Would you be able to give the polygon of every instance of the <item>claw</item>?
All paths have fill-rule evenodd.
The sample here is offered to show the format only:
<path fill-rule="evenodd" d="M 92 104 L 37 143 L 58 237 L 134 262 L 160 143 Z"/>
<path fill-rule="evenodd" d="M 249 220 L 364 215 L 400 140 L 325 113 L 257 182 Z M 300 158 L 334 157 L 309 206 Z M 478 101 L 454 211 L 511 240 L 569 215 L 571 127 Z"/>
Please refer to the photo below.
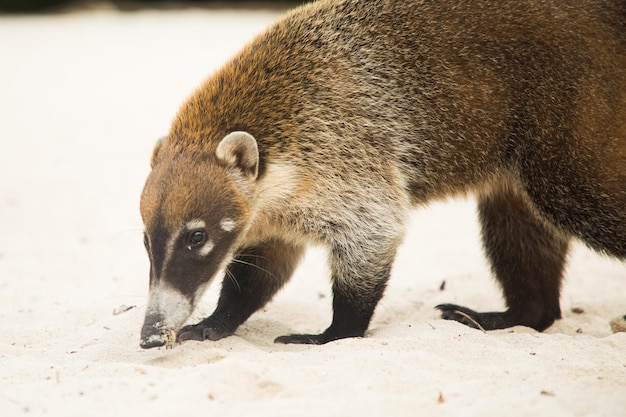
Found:
<path fill-rule="evenodd" d="M 474 317 L 480 314 L 471 309 L 453 304 L 440 304 L 434 308 L 441 311 L 441 315 L 443 319 L 448 320 L 453 320 L 461 323 L 473 328 L 479 329 L 484 332 L 485 330 L 481 324 Z"/>
<path fill-rule="evenodd" d="M 183 342 L 189 340 L 201 341 L 208 340 L 216 341 L 233 334 L 233 332 L 220 328 L 211 322 L 206 320 L 197 324 L 184 326 L 179 332 L 177 338 L 177 342 Z"/>

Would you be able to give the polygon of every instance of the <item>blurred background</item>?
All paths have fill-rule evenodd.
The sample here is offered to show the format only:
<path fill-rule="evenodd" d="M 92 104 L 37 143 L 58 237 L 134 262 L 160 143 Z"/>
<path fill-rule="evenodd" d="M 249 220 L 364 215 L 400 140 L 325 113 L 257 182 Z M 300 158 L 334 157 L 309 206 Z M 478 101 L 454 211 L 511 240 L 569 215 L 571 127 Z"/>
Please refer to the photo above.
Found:
<path fill-rule="evenodd" d="M 65 11 L 69 9 L 96 7 L 103 5 L 110 5 L 120 10 L 131 10 L 148 7 L 155 8 L 178 8 L 190 6 L 198 7 L 207 6 L 217 7 L 222 6 L 256 7 L 262 5 L 266 7 L 272 5 L 279 7 L 287 7 L 307 2 L 303 0 L 280 0 L 256 2 L 248 0 L 186 0 L 182 1 L 172 0 L 113 0 L 109 1 L 91 0 L 0 0 L 0 12 L 9 13 L 21 13 L 54 12 Z"/>

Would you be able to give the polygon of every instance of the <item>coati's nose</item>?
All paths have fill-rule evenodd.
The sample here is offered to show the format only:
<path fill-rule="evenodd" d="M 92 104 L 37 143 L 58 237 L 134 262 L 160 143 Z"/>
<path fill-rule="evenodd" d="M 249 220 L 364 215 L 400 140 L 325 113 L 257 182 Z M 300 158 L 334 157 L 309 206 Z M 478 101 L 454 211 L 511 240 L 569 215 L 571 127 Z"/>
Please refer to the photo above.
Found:
<path fill-rule="evenodd" d="M 156 338 L 148 338 L 150 339 L 145 339 L 140 341 L 140 347 L 144 349 L 150 349 L 152 348 L 164 346 L 166 344 L 165 340 L 160 339 Z"/>
<path fill-rule="evenodd" d="M 177 290 L 173 289 L 161 281 L 159 285 L 151 288 L 145 318 L 141 332 L 141 337 L 140 346 L 146 349 L 163 346 L 170 348 L 176 343 L 176 333 L 190 316 L 193 308 L 192 304 L 189 299 Z"/>
<path fill-rule="evenodd" d="M 144 327 L 142 330 L 142 337 L 140 343 L 140 347 L 144 349 L 149 349 L 151 348 L 164 346 L 166 344 L 166 340 L 160 337 L 159 330 L 153 327 L 149 328 Z"/>
<path fill-rule="evenodd" d="M 156 347 L 160 347 L 166 345 L 168 341 L 166 334 L 165 335 L 161 328 L 161 324 L 163 320 L 163 315 L 156 313 L 146 315 L 144 323 L 141 332 L 141 336 L 140 347 L 144 349 L 148 349 Z"/>

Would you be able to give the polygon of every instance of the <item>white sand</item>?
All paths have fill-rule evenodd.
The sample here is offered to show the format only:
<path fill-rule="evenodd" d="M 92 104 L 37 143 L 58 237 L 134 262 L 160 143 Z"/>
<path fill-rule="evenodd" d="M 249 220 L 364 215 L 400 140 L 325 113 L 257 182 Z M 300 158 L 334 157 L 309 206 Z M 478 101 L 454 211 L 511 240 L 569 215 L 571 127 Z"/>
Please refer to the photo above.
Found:
<path fill-rule="evenodd" d="M 98 11 L 39 17 L 0 17 L 0 336 L 0 415 L 103 416 L 322 416 L 626 416 L 626 333 L 611 335 L 608 320 L 626 312 L 626 268 L 577 246 L 574 250 L 562 299 L 564 319 L 542 334 L 523 328 L 485 333 L 440 319 L 432 307 L 441 302 L 456 302 L 480 309 L 500 309 L 503 303 L 481 254 L 472 202 L 457 201 L 433 205 L 417 213 L 395 267 L 389 289 L 377 312 L 366 338 L 340 341 L 323 346 L 274 346 L 273 337 L 291 332 L 320 332 L 331 322 L 330 290 L 323 252 L 313 249 L 288 286 L 263 311 L 254 315 L 234 336 L 218 342 L 189 342 L 171 349 L 140 350 L 138 344 L 147 292 L 147 258 L 143 250 L 138 200 L 153 142 L 166 131 L 179 105 L 201 80 L 277 16 L 275 12 L 190 11 L 120 13 Z M 218 285 L 214 285 L 193 319 L 211 312 Z M 137 307 L 115 316 L 113 310 L 123 305 Z M 571 313 L 572 307 L 584 308 L 584 314 Z"/>

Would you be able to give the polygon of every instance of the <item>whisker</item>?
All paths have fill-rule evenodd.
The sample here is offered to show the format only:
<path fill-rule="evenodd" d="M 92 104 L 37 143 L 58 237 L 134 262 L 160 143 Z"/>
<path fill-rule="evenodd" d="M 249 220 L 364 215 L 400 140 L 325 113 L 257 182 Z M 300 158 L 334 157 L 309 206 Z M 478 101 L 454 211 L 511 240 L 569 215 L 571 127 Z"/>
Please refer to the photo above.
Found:
<path fill-rule="evenodd" d="M 145 229 L 143 227 L 141 228 L 137 228 L 121 230 L 118 231 L 113 233 L 114 236 L 118 236 L 123 235 L 138 233 L 143 233 Z"/>
<path fill-rule="evenodd" d="M 240 257 L 251 258 L 261 259 L 264 260 L 269 261 L 269 258 L 266 257 L 261 255 L 249 254 L 243 253 L 239 253 L 234 256 L 237 258 L 242 258 Z"/>
<path fill-rule="evenodd" d="M 241 264 L 250 266 L 256 268 L 272 277 L 276 279 L 278 279 L 278 277 L 269 271 L 255 264 L 243 261 L 235 258 L 232 262 L 236 262 Z"/>
<path fill-rule="evenodd" d="M 238 281 L 232 272 L 230 272 L 227 268 L 225 271 L 226 276 L 231 280 L 236 287 L 239 293 L 240 291 L 241 293 L 241 288 L 239 283 L 238 282 Z"/>

